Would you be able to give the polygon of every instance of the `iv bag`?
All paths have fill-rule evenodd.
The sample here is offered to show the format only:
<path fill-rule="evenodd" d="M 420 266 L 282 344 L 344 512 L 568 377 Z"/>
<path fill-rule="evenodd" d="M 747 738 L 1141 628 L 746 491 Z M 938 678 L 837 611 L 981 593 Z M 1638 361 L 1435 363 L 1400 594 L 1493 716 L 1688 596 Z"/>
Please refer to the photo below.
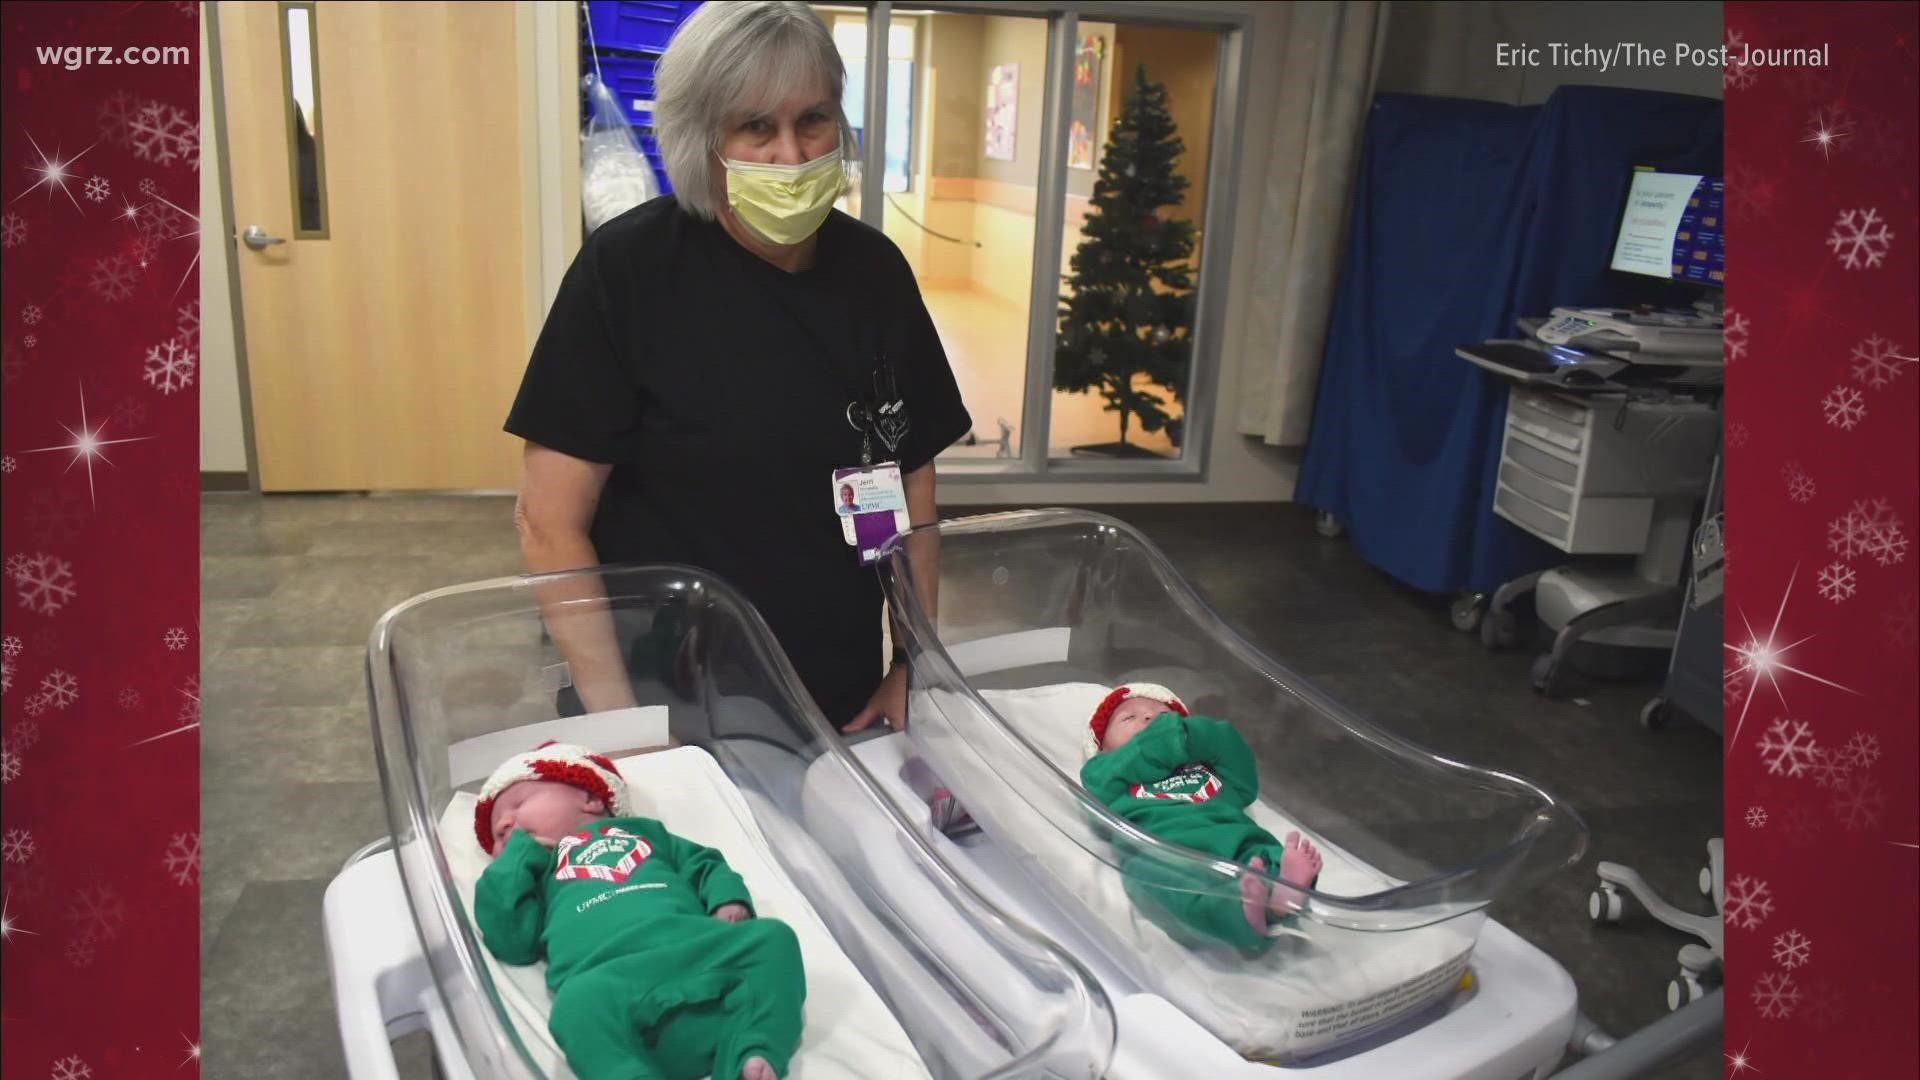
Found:
<path fill-rule="evenodd" d="M 649 160 L 642 152 L 614 94 L 601 79 L 593 78 L 589 92 L 590 118 L 582 139 L 582 205 L 588 234 L 612 218 L 661 194 Z"/>

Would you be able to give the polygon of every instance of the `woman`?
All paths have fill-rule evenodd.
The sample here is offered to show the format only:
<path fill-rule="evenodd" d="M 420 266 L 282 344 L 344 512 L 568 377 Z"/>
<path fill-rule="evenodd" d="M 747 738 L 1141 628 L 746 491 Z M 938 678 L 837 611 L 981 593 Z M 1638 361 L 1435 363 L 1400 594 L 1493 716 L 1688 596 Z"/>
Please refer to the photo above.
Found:
<path fill-rule="evenodd" d="M 891 460 L 900 464 L 911 522 L 936 521 L 934 457 L 972 426 L 905 258 L 884 235 L 833 209 L 854 144 L 840 101 L 846 73 L 828 29 L 806 3 L 705 4 L 679 29 L 656 68 L 655 133 L 674 191 L 607 222 L 586 241 L 559 289 L 505 428 L 527 440 L 516 520 L 526 567 L 534 573 L 613 563 L 680 563 L 707 569 L 739 589 L 764 617 L 823 713 L 849 730 L 905 721 L 905 665 L 883 662 L 879 580 L 847 541 L 833 500 L 833 470 Z M 585 709 L 600 710 L 634 704 L 611 619 L 548 621 Z"/>

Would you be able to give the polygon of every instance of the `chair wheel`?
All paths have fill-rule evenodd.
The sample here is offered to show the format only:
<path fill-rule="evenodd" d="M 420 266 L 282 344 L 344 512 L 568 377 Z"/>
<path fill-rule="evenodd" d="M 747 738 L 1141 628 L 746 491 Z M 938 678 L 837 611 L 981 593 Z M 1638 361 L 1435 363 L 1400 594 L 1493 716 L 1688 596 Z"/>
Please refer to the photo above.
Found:
<path fill-rule="evenodd" d="M 1665 729 L 1671 720 L 1671 709 L 1666 699 L 1659 695 L 1647 701 L 1640 713 L 1640 723 L 1643 728 L 1650 731 L 1657 731 Z"/>
<path fill-rule="evenodd" d="M 1705 994 L 1705 987 L 1692 973 L 1683 971 L 1669 982 L 1667 989 L 1667 1003 L 1669 1011 L 1676 1011 L 1702 998 Z"/>
<path fill-rule="evenodd" d="M 1699 872 L 1697 882 L 1700 893 L 1704 896 L 1711 897 L 1713 893 L 1713 874 L 1711 865 L 1703 865 Z"/>
<path fill-rule="evenodd" d="M 1482 645 L 1492 651 L 1500 651 L 1512 646 L 1517 636 L 1517 619 L 1513 612 L 1505 608 L 1496 610 L 1489 609 L 1482 617 L 1479 629 Z"/>
<path fill-rule="evenodd" d="M 1483 623 L 1483 616 L 1488 597 L 1481 593 L 1464 593 L 1454 600 L 1450 609 L 1450 619 L 1453 626 L 1462 632 L 1471 633 L 1477 630 Z"/>
<path fill-rule="evenodd" d="M 1320 536 L 1328 538 L 1336 538 L 1343 534 L 1344 528 L 1339 519 L 1329 512 L 1322 511 L 1316 513 L 1314 525 L 1316 531 Z"/>
<path fill-rule="evenodd" d="M 1533 689 L 1542 695 L 1551 699 L 1556 699 L 1564 695 L 1566 688 L 1565 666 L 1555 662 L 1551 653 L 1543 653 L 1535 659 L 1530 671 L 1530 678 Z"/>
<path fill-rule="evenodd" d="M 1590 918 L 1596 923 L 1604 925 L 1619 923 L 1624 916 L 1625 910 L 1624 898 L 1613 885 L 1603 883 L 1600 887 L 1590 892 L 1588 907 Z"/>

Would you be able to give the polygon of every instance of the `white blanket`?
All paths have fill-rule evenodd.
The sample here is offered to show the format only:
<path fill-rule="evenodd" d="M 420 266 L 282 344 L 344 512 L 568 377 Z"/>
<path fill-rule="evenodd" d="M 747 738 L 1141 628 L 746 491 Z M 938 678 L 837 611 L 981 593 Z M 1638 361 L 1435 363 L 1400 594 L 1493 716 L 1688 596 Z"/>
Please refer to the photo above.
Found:
<path fill-rule="evenodd" d="M 1250 961 L 1226 946 L 1198 949 L 1180 943 L 1134 907 L 1117 868 L 1083 848 L 1079 839 L 1052 826 L 1004 779 L 1015 772 L 942 748 L 943 737 L 928 732 L 929 760 L 999 843 L 1013 849 L 1025 864 L 1055 877 L 1054 896 L 1083 907 L 1088 917 L 1081 922 L 1133 976 L 1248 1058 L 1296 1060 L 1344 1042 L 1354 1034 L 1405 1014 L 1458 984 L 1484 916 L 1476 913 L 1422 929 L 1387 933 L 1339 929 L 1306 916 L 1297 935 L 1284 935 L 1268 953 Z M 1109 688 L 1090 684 L 1066 684 L 1015 691 L 983 691 L 980 697 L 1068 777 L 1078 778 L 1085 721 Z M 1314 839 L 1327 858 L 1316 890 L 1333 895 L 1366 895 L 1397 883 L 1294 823 L 1281 808 L 1286 792 L 1274 790 L 1248 809 L 1251 817 L 1278 838 L 1297 828 Z M 970 707 L 958 695 L 934 690 L 926 704 L 958 716 Z"/>
<path fill-rule="evenodd" d="M 794 1080 L 916 1080 L 930 1076 L 903 1029 L 836 942 L 777 861 L 743 797 L 712 758 L 699 748 L 684 747 L 622 759 L 616 763 L 628 782 L 635 814 L 657 819 L 682 837 L 720 850 L 747 885 L 759 914 L 788 922 L 799 938 L 807 982 L 803 1036 L 787 1075 Z M 568 1076 L 562 1054 L 546 1028 L 551 999 L 545 984 L 545 965 L 513 966 L 500 964 L 488 953 L 485 962 L 525 1045 L 548 1076 Z M 439 825 L 460 898 L 471 918 L 474 884 L 489 862 L 473 834 L 474 795 L 456 793 Z"/>

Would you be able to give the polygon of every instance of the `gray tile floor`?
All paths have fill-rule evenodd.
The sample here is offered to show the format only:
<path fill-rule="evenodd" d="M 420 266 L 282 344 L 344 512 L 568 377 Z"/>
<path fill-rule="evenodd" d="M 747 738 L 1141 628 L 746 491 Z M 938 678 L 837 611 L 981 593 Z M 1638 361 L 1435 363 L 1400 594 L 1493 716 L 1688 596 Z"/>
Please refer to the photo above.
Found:
<path fill-rule="evenodd" d="M 213 1080 L 332 1080 L 345 1074 L 331 1002 L 320 919 L 323 890 L 346 856 L 387 831 L 371 750 L 362 668 L 365 637 L 380 612 L 430 588 L 518 572 L 510 499 L 497 497 L 209 496 L 203 501 L 203 1074 Z M 1403 589 L 1364 563 L 1346 542 L 1316 536 L 1308 510 L 1292 505 L 1108 508 L 1148 533 L 1236 628 L 1358 711 L 1438 751 L 1525 776 L 1572 803 L 1592 830 L 1592 850 L 1583 864 L 1531 893 L 1498 903 L 1494 915 L 1564 965 L 1580 988 L 1583 1008 L 1607 1030 L 1622 1034 L 1664 1015 L 1664 988 L 1683 938 L 1642 918 L 1614 928 L 1594 928 L 1584 912 L 1594 862 L 1602 858 L 1634 866 L 1671 898 L 1704 910 L 1692 884 L 1708 838 L 1721 831 L 1720 741 L 1708 730 L 1688 725 L 1649 735 L 1635 721 L 1652 684 L 1601 684 L 1583 691 L 1585 703 L 1543 701 L 1527 685 L 1528 652 L 1494 655 L 1448 625 L 1445 601 Z M 1717 1055 L 1708 1055 L 1663 1074 L 1701 1080 L 1722 1073 Z M 424 1075 L 424 1049 L 416 1038 L 401 1053 L 408 1075 Z"/>

